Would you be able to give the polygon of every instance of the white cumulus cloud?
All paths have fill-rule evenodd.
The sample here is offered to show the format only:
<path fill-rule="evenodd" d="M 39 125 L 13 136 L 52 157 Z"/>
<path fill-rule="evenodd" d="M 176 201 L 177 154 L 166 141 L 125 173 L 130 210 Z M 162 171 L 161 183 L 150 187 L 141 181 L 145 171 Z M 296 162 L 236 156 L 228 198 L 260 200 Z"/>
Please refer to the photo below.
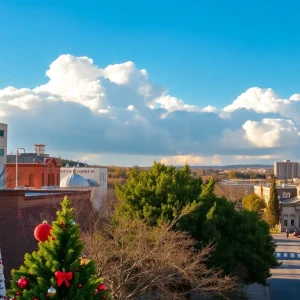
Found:
<path fill-rule="evenodd" d="M 260 122 L 251 121 L 247 120 L 243 126 L 246 137 L 251 143 L 257 147 L 266 147 L 270 148 L 275 147 L 290 147 L 299 143 L 299 132 L 293 121 L 289 120 L 279 119 L 264 119 Z"/>
<path fill-rule="evenodd" d="M 46 82 L 32 89 L 9 86 L 0 90 L 0 122 L 9 123 L 9 145 L 11 149 L 22 146 L 29 148 L 36 142 L 44 142 L 58 153 L 78 153 L 78 157 L 83 157 L 95 161 L 99 154 L 110 153 L 143 157 L 143 155 L 159 157 L 166 163 L 182 164 L 186 162 L 193 164 L 221 164 L 231 161 L 249 160 L 251 158 L 270 160 L 277 155 L 297 158 L 299 145 L 299 134 L 300 94 L 294 94 L 288 99 L 280 98 L 272 89 L 250 88 L 239 96 L 230 104 L 223 108 L 217 108 L 209 104 L 203 107 L 193 105 L 175 95 L 170 95 L 166 87 L 152 82 L 147 70 L 138 68 L 132 61 L 104 66 L 96 66 L 92 59 L 87 57 L 76 57 L 68 54 L 60 56 L 51 63 L 46 73 Z"/>

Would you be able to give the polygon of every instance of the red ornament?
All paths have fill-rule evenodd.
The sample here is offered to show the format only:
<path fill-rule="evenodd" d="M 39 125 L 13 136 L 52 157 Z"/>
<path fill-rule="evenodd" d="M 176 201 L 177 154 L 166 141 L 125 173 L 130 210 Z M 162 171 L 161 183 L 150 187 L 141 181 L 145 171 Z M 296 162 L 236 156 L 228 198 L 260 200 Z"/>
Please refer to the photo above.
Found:
<path fill-rule="evenodd" d="M 107 286 L 103 283 L 102 283 L 96 288 L 100 291 L 107 290 Z"/>
<path fill-rule="evenodd" d="M 22 292 L 18 291 L 16 293 L 17 296 L 21 295 L 21 293 Z"/>
<path fill-rule="evenodd" d="M 23 277 L 18 280 L 18 284 L 19 288 L 23 289 L 27 288 L 29 283 L 28 279 L 27 279 Z"/>
<path fill-rule="evenodd" d="M 78 288 L 81 288 L 82 286 L 82 284 L 80 282 L 78 285 Z"/>
<path fill-rule="evenodd" d="M 41 224 L 40 224 L 35 228 L 34 233 L 35 238 L 39 241 L 43 242 L 47 241 L 49 236 L 51 236 L 51 232 L 52 226 L 47 223 L 47 221 L 45 221 Z"/>
<path fill-rule="evenodd" d="M 61 286 L 65 281 L 66 287 L 68 287 L 70 286 L 70 280 L 72 280 L 73 274 L 72 272 L 67 272 L 67 273 L 59 271 L 55 272 L 55 277 L 57 281 L 58 286 Z"/>
<path fill-rule="evenodd" d="M 66 227 L 61 228 L 64 230 L 66 230 Z"/>
<path fill-rule="evenodd" d="M 60 225 L 64 225 L 64 221 L 63 223 L 61 220 Z"/>
<path fill-rule="evenodd" d="M 95 297 L 98 293 L 99 292 L 98 289 L 95 289 L 94 293 Z"/>

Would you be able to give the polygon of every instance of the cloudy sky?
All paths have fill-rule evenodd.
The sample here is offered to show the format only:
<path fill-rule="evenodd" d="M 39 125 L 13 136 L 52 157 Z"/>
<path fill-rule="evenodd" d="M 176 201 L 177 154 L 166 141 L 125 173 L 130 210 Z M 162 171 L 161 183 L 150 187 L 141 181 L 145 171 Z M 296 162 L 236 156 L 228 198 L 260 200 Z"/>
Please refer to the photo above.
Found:
<path fill-rule="evenodd" d="M 196 6 L 188 1 L 163 2 L 117 1 L 100 5 L 98 1 L 51 1 L 51 5 L 33 1 L 0 1 L 0 35 L 2 40 L 0 54 L 0 122 L 9 124 L 8 152 L 14 151 L 18 147 L 25 147 L 27 152 L 33 151 L 33 143 L 45 143 L 50 154 L 62 157 L 106 165 L 111 164 L 128 166 L 137 165 L 151 165 L 154 159 L 169 164 L 215 165 L 252 163 L 272 163 L 276 160 L 287 159 L 298 160 L 300 140 L 300 88 L 299 67 L 300 39 L 295 5 L 283 8 L 275 1 L 262 4 L 255 0 L 247 7 L 233 1 L 227 6 L 216 0 Z"/>

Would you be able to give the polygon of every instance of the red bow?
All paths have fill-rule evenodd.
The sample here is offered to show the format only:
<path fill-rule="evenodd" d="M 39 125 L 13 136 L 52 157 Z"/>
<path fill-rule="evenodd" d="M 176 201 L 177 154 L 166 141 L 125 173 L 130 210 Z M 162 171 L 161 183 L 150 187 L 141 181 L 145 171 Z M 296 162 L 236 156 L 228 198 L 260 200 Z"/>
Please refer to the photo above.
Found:
<path fill-rule="evenodd" d="M 67 273 L 59 271 L 58 271 L 56 272 L 55 273 L 55 277 L 57 281 L 58 286 L 61 286 L 64 281 L 66 285 L 66 287 L 68 287 L 70 286 L 70 280 L 72 280 L 73 273 L 71 272 L 67 272 Z"/>

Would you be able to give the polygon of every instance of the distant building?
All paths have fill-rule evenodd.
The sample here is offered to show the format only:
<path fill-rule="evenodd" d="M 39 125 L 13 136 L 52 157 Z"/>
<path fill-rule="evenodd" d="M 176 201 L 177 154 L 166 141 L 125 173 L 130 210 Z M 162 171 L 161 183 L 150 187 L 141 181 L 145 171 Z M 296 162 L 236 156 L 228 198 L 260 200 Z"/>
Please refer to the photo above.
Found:
<path fill-rule="evenodd" d="M 60 188 L 65 188 L 74 190 L 75 189 L 83 190 L 87 189 L 91 189 L 91 200 L 95 209 L 100 210 L 103 198 L 107 192 L 107 168 L 99 168 L 77 167 L 62 167 L 60 171 L 61 180 L 60 184 Z"/>
<path fill-rule="evenodd" d="M 6 184 L 7 188 L 16 188 L 16 175 L 18 177 L 18 188 L 33 188 L 37 189 L 48 188 L 48 189 L 54 187 L 58 188 L 60 184 L 60 168 L 61 166 L 60 159 L 52 157 L 45 152 L 45 145 L 41 144 L 35 144 L 35 153 L 20 153 L 18 156 L 18 175 L 16 173 L 16 155 L 7 155 L 7 165 Z"/>
<path fill-rule="evenodd" d="M 277 193 L 280 200 L 284 200 L 297 196 L 297 186 L 295 185 L 291 185 L 284 184 L 280 185 L 277 185 L 276 188 Z M 255 185 L 254 188 L 254 193 L 260 197 L 265 200 L 265 201 L 267 205 L 270 197 L 271 184 L 267 184 L 265 185 Z"/>
<path fill-rule="evenodd" d="M 283 162 L 275 162 L 274 165 L 274 175 L 275 175 L 277 179 L 288 179 L 297 178 L 299 175 L 300 168 L 299 167 L 299 163 L 297 162 L 291 162 L 290 160 L 286 160 Z"/>
<path fill-rule="evenodd" d="M 103 167 L 98 167 L 100 168 L 94 167 L 93 168 L 87 167 L 75 167 L 76 174 L 80 175 L 86 179 L 89 184 L 89 186 L 99 186 L 104 193 L 108 192 L 107 191 L 107 178 L 108 180 L 107 172 L 107 168 Z M 66 176 L 71 175 L 74 173 L 74 167 L 66 166 L 68 167 L 61 167 L 60 170 L 60 175 L 62 181 Z"/>
<path fill-rule="evenodd" d="M 0 123 L 0 189 L 5 189 L 5 166 L 7 158 L 7 125 L 5 124 Z"/>
<path fill-rule="evenodd" d="M 289 199 L 284 200 L 280 202 L 281 212 L 281 221 L 280 223 L 281 227 L 281 231 L 285 231 L 287 229 L 294 232 L 295 228 L 300 228 L 300 188 L 298 185 L 297 189 L 297 193 L 296 196 L 292 197 Z"/>

